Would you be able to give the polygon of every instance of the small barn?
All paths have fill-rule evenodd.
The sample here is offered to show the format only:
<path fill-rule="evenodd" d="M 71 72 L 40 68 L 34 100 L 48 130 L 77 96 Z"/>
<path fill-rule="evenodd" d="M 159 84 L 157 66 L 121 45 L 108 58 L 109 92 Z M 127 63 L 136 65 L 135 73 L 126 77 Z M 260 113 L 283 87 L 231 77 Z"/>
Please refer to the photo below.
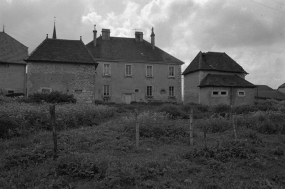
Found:
<path fill-rule="evenodd" d="M 241 66 L 225 53 L 215 52 L 206 52 L 208 53 L 199 52 L 182 74 L 184 77 L 184 103 L 195 103 L 209 105 L 226 104 L 235 106 L 240 105 L 249 104 L 254 104 L 255 85 L 245 80 L 245 76 L 247 73 Z"/>

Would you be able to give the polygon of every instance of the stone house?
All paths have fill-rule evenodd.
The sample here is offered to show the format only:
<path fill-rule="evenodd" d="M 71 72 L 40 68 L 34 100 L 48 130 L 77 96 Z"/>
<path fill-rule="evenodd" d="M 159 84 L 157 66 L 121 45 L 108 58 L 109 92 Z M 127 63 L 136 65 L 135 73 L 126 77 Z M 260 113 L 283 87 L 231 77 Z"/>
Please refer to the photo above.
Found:
<path fill-rule="evenodd" d="M 74 95 L 78 102 L 84 102 L 91 103 L 94 101 L 95 89 L 95 75 L 98 64 L 89 53 L 82 40 L 72 40 L 56 39 L 55 34 L 53 38 L 46 38 L 31 54 L 25 61 L 27 62 L 27 91 L 28 95 L 39 92 L 45 92 L 58 91 L 60 92 Z"/>
<path fill-rule="evenodd" d="M 225 53 L 215 52 L 206 52 L 208 53 L 199 52 L 182 74 L 184 77 L 184 103 L 195 103 L 209 105 L 226 104 L 231 105 L 254 104 L 255 85 L 245 80 L 245 76 L 247 73 L 243 68 Z"/>
<path fill-rule="evenodd" d="M 95 100 L 130 104 L 132 101 L 139 102 L 160 101 L 165 102 L 181 102 L 181 65 L 184 63 L 166 52 L 155 46 L 155 35 L 152 28 L 151 39 L 151 43 L 143 39 L 143 32 L 135 32 L 134 38 L 116 37 L 110 37 L 110 29 L 102 29 L 102 34 L 97 38 L 96 27 L 93 32 L 93 40 L 86 45 L 87 48 L 94 58 L 99 64 L 96 77 L 96 87 Z"/>
<path fill-rule="evenodd" d="M 28 55 L 28 47 L 27 47 L 9 35 L 3 30 L 3 32 L 0 32 L 0 95 L 5 95 L 13 93 L 19 93 L 26 94 L 26 64 L 24 60 Z"/>

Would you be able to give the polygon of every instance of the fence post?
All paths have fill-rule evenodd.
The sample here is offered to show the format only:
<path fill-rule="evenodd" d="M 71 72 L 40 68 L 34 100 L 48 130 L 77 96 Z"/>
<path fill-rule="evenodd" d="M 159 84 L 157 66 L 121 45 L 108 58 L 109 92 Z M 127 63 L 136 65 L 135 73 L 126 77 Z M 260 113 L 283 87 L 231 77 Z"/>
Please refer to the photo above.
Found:
<path fill-rule="evenodd" d="M 138 151 L 139 148 L 139 128 L 138 115 L 138 111 L 135 112 L 135 117 L 136 131 L 136 147 Z"/>
<path fill-rule="evenodd" d="M 232 123 L 234 134 L 234 138 L 236 142 L 237 139 L 236 126 L 234 118 L 235 118 L 234 114 L 232 114 Z"/>
<path fill-rule="evenodd" d="M 207 131 L 206 124 L 203 125 L 204 139 L 204 146 L 206 150 L 207 148 L 207 138 L 206 140 L 207 135 Z M 208 122 L 210 121 L 208 118 Z M 207 123 L 209 124 L 211 123 Z"/>
<path fill-rule="evenodd" d="M 50 105 L 50 122 L 52 129 L 53 141 L 54 145 L 54 149 L 53 153 L 54 152 L 53 156 L 54 160 L 57 156 L 57 134 L 55 120 L 55 105 Z"/>
<path fill-rule="evenodd" d="M 193 110 L 191 107 L 190 118 L 190 145 L 193 146 Z"/>

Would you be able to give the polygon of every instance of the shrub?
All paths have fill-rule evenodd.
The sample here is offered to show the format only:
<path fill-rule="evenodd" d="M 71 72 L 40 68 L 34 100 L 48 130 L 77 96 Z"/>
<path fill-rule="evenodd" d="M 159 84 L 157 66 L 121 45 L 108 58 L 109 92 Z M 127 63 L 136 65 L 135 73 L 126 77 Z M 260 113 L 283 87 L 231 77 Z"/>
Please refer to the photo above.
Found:
<path fill-rule="evenodd" d="M 164 112 L 169 115 L 170 118 L 172 119 L 176 119 L 184 115 L 184 114 L 179 108 L 177 105 L 169 104 L 164 104 L 155 111 L 160 112 Z"/>
<path fill-rule="evenodd" d="M 205 128 L 207 132 L 212 133 L 223 132 L 227 130 L 231 129 L 231 125 L 229 120 L 222 118 L 212 118 L 205 120 L 206 119 L 196 122 L 197 126 L 200 130 L 204 130 L 204 128 Z"/>
<path fill-rule="evenodd" d="M 225 114 L 230 112 L 231 107 L 229 105 L 223 104 L 218 104 L 220 105 L 216 105 L 212 107 L 212 109 L 213 113 L 220 114 Z"/>
<path fill-rule="evenodd" d="M 57 91 L 53 91 L 53 92 L 46 94 L 48 93 L 35 93 L 29 96 L 29 99 L 33 102 L 40 103 L 44 101 L 44 102 L 53 103 L 75 103 L 76 101 L 76 100 L 73 95 L 74 94 L 68 95 L 70 94 L 65 94 Z"/>
<path fill-rule="evenodd" d="M 237 114 L 250 114 L 248 113 L 253 112 L 258 111 L 258 108 L 256 106 L 248 105 L 239 105 L 241 106 L 237 106 L 233 108 L 233 112 Z"/>

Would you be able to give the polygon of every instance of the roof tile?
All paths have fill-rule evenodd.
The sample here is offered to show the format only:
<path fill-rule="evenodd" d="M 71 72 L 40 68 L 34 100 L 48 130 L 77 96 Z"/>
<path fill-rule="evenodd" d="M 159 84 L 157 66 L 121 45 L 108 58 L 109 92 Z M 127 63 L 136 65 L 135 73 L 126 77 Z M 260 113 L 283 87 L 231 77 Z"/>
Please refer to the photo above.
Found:
<path fill-rule="evenodd" d="M 199 86 L 200 87 L 234 87 L 251 88 L 255 88 L 255 85 L 236 75 L 231 75 L 213 74 L 208 74 L 201 82 Z"/>
<path fill-rule="evenodd" d="M 196 71 L 203 70 L 227 72 L 244 73 L 246 73 L 244 69 L 237 63 L 225 53 L 215 52 L 209 52 L 205 53 L 199 52 L 189 65 L 182 74 L 185 75 Z"/>
<path fill-rule="evenodd" d="M 76 63 L 92 63 L 90 64 L 96 63 L 96 62 L 88 51 L 84 44 L 81 40 L 73 40 L 53 39 L 49 39 L 47 38 L 35 49 L 27 59 L 26 61 L 52 62 Z"/>

